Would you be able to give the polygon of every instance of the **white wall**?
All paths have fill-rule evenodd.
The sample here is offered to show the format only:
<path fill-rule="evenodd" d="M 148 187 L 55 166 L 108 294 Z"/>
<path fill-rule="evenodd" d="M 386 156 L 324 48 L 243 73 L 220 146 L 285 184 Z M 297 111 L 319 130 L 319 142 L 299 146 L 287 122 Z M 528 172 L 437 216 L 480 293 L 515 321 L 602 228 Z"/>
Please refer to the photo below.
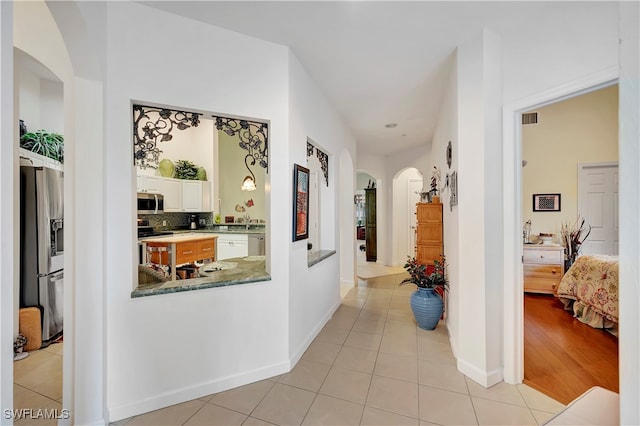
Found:
<path fill-rule="evenodd" d="M 458 262 L 459 291 L 457 351 L 458 370 L 484 386 L 490 386 L 502 380 L 501 361 L 501 316 L 499 310 L 502 298 L 500 277 L 492 271 L 502 270 L 501 224 L 501 186 L 499 165 L 501 161 L 500 70 L 500 41 L 497 35 L 485 29 L 480 36 L 459 46 L 457 59 L 458 93 L 458 213 L 459 223 Z"/>
<path fill-rule="evenodd" d="M 446 273 L 449 284 L 449 290 L 445 299 L 446 307 L 446 321 L 453 352 L 457 357 L 457 349 L 459 338 L 459 311 L 460 305 L 459 272 L 460 265 L 458 253 L 460 246 L 459 231 L 459 207 L 450 205 L 450 187 L 441 191 L 440 195 L 443 206 L 444 252 L 447 265 Z M 457 81 L 457 59 L 454 63 L 449 79 L 446 92 L 442 103 L 432 142 L 431 156 L 434 165 L 438 166 L 442 174 L 443 184 L 446 184 L 446 175 L 458 170 L 458 157 L 459 153 L 458 134 L 458 104 Z M 449 140 L 452 144 L 452 162 L 450 168 L 446 162 L 446 150 Z"/>
<path fill-rule="evenodd" d="M 351 152 L 347 149 L 343 148 L 339 155 L 339 163 L 340 165 L 338 177 L 342 189 L 339 194 L 339 203 L 340 215 L 339 219 L 340 247 L 340 275 L 341 285 L 346 287 L 355 285 L 356 281 L 355 254 L 353 248 L 353 243 L 356 237 L 355 220 L 355 205 L 353 202 L 353 196 L 355 189 L 355 162 Z"/>
<path fill-rule="evenodd" d="M 618 60 L 618 17 L 617 2 L 584 2 L 551 2 L 545 3 L 546 10 L 544 18 L 527 25 L 510 28 L 501 32 L 503 57 L 502 73 L 503 77 L 503 99 L 506 104 L 584 76 L 617 64 Z"/>
<path fill-rule="evenodd" d="M 290 267 L 289 308 L 290 314 L 289 353 L 292 363 L 296 363 L 313 339 L 340 304 L 340 263 L 354 261 L 351 249 L 347 253 L 340 252 L 345 243 L 337 237 L 342 225 L 338 223 L 339 213 L 347 193 L 352 200 L 354 183 L 353 174 L 347 165 L 340 167 L 348 173 L 339 173 L 335 158 L 343 156 L 341 151 L 346 150 L 355 156 L 355 140 L 295 56 L 289 54 L 290 98 L 290 139 L 289 165 L 286 170 L 290 176 L 289 183 L 293 178 L 293 163 L 306 164 L 306 143 L 308 138 L 329 155 L 329 187 L 321 174 L 320 179 L 322 224 L 320 240 L 323 249 L 338 249 L 338 253 L 311 267 L 307 267 L 307 241 L 290 242 Z M 291 241 L 291 213 L 292 193 L 280 213 L 287 218 L 290 227 L 287 236 Z M 351 215 L 350 226 L 354 228 L 355 218 Z M 336 241 L 342 242 L 336 247 Z M 352 279 L 352 275 L 343 279 Z"/>
<path fill-rule="evenodd" d="M 640 267 L 640 225 L 638 219 L 640 207 L 640 175 L 638 167 L 640 163 L 640 24 L 640 5 L 636 2 L 625 2 L 620 4 L 620 77 L 619 81 L 620 99 L 619 107 L 620 127 L 620 228 L 620 308 L 619 362 L 620 378 L 620 424 L 640 424 L 640 407 L 637 403 L 640 399 L 640 314 L 638 310 L 640 303 Z"/>
<path fill-rule="evenodd" d="M 107 403 L 112 421 L 285 372 L 289 369 L 288 345 L 289 321 L 289 266 L 291 177 L 289 157 L 288 102 L 288 52 L 286 48 L 162 12 L 136 3 L 116 2 L 107 4 L 107 79 L 105 164 L 106 204 L 105 227 L 108 237 L 105 256 L 107 315 Z M 268 253 L 281 253 L 268 259 L 272 281 L 132 299 L 130 293 L 134 281 L 135 215 L 134 197 L 135 173 L 132 160 L 130 99 L 271 120 L 268 185 L 271 207 L 267 205 L 267 235 Z M 150 49 L 160 47 L 170 60 L 162 56 L 162 66 L 148 66 L 142 45 Z M 131 65 L 137 63 L 145 64 L 137 71 Z M 182 363 L 185 353 L 189 353 L 189 362 Z M 184 40 L 189 40 L 189 48 L 185 49 Z M 204 56 L 193 52 L 210 52 Z"/>
<path fill-rule="evenodd" d="M 0 196 L 2 200 L 12 200 L 0 204 L 0 265 L 3 273 L 0 277 L 0 378 L 0 407 L 13 407 L 13 344 L 17 331 L 17 314 L 16 309 L 18 292 L 15 284 L 19 281 L 19 264 L 14 256 L 19 250 L 17 223 L 19 219 L 14 207 L 20 194 L 14 189 L 17 182 L 16 173 L 18 136 L 15 131 L 14 106 L 13 19 L 13 2 L 0 2 L 0 69 L 0 139 L 6 143 L 0 144 Z"/>
<path fill-rule="evenodd" d="M 614 85 L 536 109 L 538 116 L 538 124 L 526 125 L 522 126 L 522 158 L 529 162 L 522 170 L 523 195 L 522 200 L 523 221 L 532 220 L 531 237 L 532 242 L 538 241 L 538 233 L 543 232 L 554 233 L 554 242 L 562 244 L 560 232 L 562 223 L 574 224 L 578 213 L 578 163 L 618 162 L 618 86 Z M 561 212 L 533 212 L 532 195 L 537 193 L 561 193 Z"/>

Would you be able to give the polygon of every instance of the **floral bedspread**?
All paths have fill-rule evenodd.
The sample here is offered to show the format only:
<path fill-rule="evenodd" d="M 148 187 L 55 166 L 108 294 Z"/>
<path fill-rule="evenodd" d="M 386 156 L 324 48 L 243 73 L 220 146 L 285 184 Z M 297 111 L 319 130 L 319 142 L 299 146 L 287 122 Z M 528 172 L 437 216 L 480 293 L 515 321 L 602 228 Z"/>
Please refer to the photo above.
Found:
<path fill-rule="evenodd" d="M 575 318 L 596 328 L 616 329 L 618 321 L 618 258 L 614 256 L 592 255 L 584 255 L 579 257 L 564 275 L 557 289 L 556 296 L 562 300 L 567 310 L 573 310 Z"/>

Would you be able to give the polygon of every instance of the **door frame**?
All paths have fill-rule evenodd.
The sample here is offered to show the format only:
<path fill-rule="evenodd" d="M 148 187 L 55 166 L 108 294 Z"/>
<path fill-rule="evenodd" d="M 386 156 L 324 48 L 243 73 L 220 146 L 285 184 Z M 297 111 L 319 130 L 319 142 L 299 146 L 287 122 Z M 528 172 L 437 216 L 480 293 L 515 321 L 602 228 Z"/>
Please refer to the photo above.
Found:
<path fill-rule="evenodd" d="M 406 198 L 407 213 L 408 232 L 407 239 L 408 249 L 409 255 L 415 255 L 416 240 L 415 236 L 412 240 L 412 232 L 416 229 L 411 227 L 412 221 L 412 214 L 414 218 L 415 218 L 415 206 L 412 206 L 411 199 L 411 184 L 416 182 L 420 184 L 421 188 L 425 179 L 407 179 L 407 200 Z M 414 222 L 418 220 L 416 218 Z M 413 240 L 413 246 L 411 243 Z"/>
<path fill-rule="evenodd" d="M 512 384 L 522 383 L 524 376 L 524 298 L 523 271 L 521 254 L 523 250 L 522 233 L 522 154 L 522 142 L 521 117 L 523 112 L 570 98 L 618 83 L 619 71 L 617 65 L 604 70 L 516 101 L 503 105 L 503 164 L 503 252 L 504 256 L 503 279 L 503 381 Z"/>

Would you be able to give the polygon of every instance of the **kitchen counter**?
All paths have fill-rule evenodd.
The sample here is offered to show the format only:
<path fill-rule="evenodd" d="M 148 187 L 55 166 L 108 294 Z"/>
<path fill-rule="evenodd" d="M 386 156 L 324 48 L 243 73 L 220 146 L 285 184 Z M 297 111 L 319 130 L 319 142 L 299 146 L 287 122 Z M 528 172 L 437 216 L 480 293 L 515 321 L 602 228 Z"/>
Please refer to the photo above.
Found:
<path fill-rule="evenodd" d="M 240 227 L 236 227 L 220 230 L 221 229 L 205 228 L 201 228 L 194 230 L 176 230 L 170 231 L 175 234 L 194 233 L 199 233 L 232 234 L 264 234 L 265 232 L 264 227 L 257 229 L 255 228 L 246 230 L 244 226 Z"/>
<path fill-rule="evenodd" d="M 182 233 L 163 236 L 147 237 L 139 240 L 142 245 L 142 250 L 144 262 L 151 262 L 162 265 L 169 265 L 171 272 L 171 279 L 176 280 L 178 265 L 185 264 L 190 264 L 196 261 L 207 259 L 215 259 L 215 248 L 217 236 L 209 233 Z"/>
<path fill-rule="evenodd" d="M 218 271 L 206 272 L 207 276 L 185 280 L 178 280 L 146 284 L 139 285 L 131 294 L 132 298 L 142 297 L 211 288 L 228 286 L 247 283 L 265 281 L 270 281 L 271 277 L 266 271 L 264 256 L 248 256 L 240 258 L 235 258 L 227 259 L 222 262 L 213 262 L 211 265 L 218 263 L 226 263 L 233 264 L 232 268 Z M 203 270 L 208 266 L 206 265 L 202 267 Z"/>

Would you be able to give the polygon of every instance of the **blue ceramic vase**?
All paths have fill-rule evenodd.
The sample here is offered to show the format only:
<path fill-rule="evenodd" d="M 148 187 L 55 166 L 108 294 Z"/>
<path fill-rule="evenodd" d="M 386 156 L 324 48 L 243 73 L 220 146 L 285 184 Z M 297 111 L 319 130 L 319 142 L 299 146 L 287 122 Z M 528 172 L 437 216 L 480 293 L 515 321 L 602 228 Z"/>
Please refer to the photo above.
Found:
<path fill-rule="evenodd" d="M 410 295 L 410 305 L 417 323 L 420 328 L 427 330 L 433 330 L 437 325 L 443 312 L 444 305 L 441 296 L 432 288 L 424 288 L 418 287 L 416 291 Z"/>

